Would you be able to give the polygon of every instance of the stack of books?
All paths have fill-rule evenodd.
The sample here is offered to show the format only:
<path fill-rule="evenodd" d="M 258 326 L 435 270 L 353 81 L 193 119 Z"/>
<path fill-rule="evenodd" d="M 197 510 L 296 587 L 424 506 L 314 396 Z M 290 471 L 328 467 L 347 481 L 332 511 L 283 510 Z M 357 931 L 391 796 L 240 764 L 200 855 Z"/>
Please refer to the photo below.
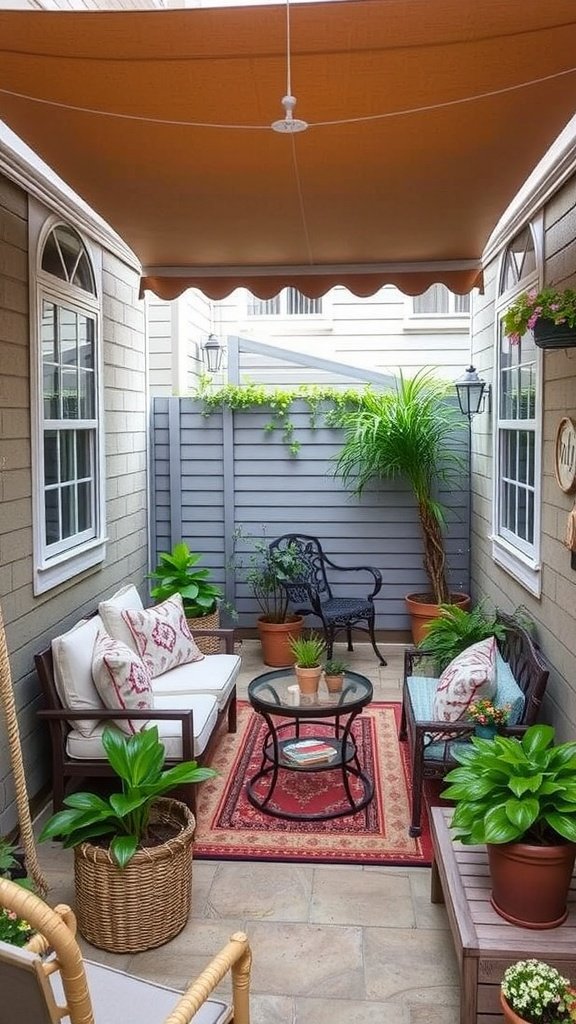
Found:
<path fill-rule="evenodd" d="M 327 763 L 334 759 L 337 755 L 338 751 L 334 746 L 317 739 L 311 738 L 297 741 L 287 744 L 283 748 L 283 755 L 286 760 L 300 766 L 316 764 Z"/>

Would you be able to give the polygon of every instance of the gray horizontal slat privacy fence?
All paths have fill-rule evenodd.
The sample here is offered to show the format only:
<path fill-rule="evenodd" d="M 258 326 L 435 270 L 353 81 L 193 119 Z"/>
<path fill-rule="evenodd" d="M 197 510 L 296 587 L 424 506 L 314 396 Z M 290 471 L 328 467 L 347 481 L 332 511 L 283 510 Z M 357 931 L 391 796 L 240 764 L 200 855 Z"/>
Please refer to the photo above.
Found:
<path fill-rule="evenodd" d="M 308 407 L 302 402 L 294 402 L 290 418 L 301 446 L 298 455 L 292 456 L 277 431 L 270 433 L 264 429 L 270 418 L 265 412 L 219 410 L 205 417 L 201 401 L 187 398 L 156 398 L 153 403 L 153 553 L 165 551 L 182 538 L 198 553 L 238 614 L 237 626 L 253 627 L 259 609 L 243 579 L 242 565 L 248 564 L 252 538 L 265 536 L 269 541 L 289 531 L 318 535 L 329 558 L 345 566 L 370 565 L 381 569 L 384 583 L 377 601 L 377 628 L 387 630 L 405 630 L 409 625 L 403 602 L 405 593 L 426 591 L 417 510 L 410 490 L 401 482 L 381 482 L 368 489 L 360 500 L 350 495 L 333 474 L 333 459 L 340 449 L 341 434 L 320 424 L 311 429 Z M 451 587 L 468 590 L 468 527 L 467 480 L 459 491 L 438 495 L 448 507 L 446 547 L 450 569 Z M 331 579 L 336 593 L 365 597 L 367 576 L 352 582 L 350 575 L 333 572 Z"/>

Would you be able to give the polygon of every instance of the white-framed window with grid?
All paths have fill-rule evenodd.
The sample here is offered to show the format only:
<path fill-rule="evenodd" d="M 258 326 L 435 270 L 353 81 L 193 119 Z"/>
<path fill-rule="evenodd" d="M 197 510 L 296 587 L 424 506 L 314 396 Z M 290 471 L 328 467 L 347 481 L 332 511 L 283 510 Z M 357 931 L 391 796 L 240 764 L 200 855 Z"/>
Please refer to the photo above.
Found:
<path fill-rule="evenodd" d="M 319 316 L 323 315 L 323 298 L 309 298 L 295 288 L 289 287 L 284 289 L 277 295 L 269 299 L 260 299 L 248 292 L 247 299 L 247 314 L 251 317 L 291 317 L 298 316 L 302 317 Z"/>
<path fill-rule="evenodd" d="M 541 354 L 535 346 L 532 331 L 527 331 L 517 343 L 512 343 L 503 330 L 503 314 L 520 292 L 539 287 L 539 252 L 541 247 L 542 225 L 540 219 L 520 231 L 509 245 L 501 260 L 496 315 L 494 468 L 493 505 L 493 558 L 532 593 L 539 596 L 540 587 L 541 394 Z"/>
<path fill-rule="evenodd" d="M 444 284 L 436 283 L 429 288 L 423 294 L 412 297 L 412 312 L 413 316 L 437 317 L 470 316 L 470 297 L 469 293 L 462 295 L 457 294 L 449 290 Z"/>
<path fill-rule="evenodd" d="M 86 244 L 75 229 L 49 216 L 41 226 L 41 211 L 35 208 L 31 217 L 31 234 L 35 236 L 35 285 L 32 303 L 32 332 L 36 356 L 31 377 L 33 396 L 34 591 L 40 594 L 103 560 L 105 552 L 105 521 L 100 352 L 100 302 L 97 285 L 97 269 Z"/>

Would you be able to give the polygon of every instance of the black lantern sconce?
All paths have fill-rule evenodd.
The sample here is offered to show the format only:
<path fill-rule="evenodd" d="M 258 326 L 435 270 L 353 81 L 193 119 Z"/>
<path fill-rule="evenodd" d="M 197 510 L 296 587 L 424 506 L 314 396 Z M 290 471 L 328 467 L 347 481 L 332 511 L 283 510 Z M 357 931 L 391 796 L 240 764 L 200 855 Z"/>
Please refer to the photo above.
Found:
<path fill-rule="evenodd" d="M 203 358 L 208 372 L 212 374 L 216 373 L 221 369 L 224 349 L 222 343 L 215 335 L 211 333 L 206 340 L 203 346 Z"/>
<path fill-rule="evenodd" d="M 490 408 L 491 385 L 480 378 L 474 366 L 470 365 L 461 378 L 456 381 L 455 385 L 460 409 L 470 422 L 476 414 Z"/>

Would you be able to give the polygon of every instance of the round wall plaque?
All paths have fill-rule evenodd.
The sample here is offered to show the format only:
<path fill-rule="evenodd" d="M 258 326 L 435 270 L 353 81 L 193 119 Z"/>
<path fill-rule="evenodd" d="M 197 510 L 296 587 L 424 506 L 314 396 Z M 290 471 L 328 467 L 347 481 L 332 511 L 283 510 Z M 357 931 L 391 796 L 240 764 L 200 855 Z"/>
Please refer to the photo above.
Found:
<path fill-rule="evenodd" d="M 555 452 L 555 473 L 558 486 L 566 493 L 570 493 L 576 490 L 576 425 L 570 417 L 563 417 L 559 423 L 556 435 Z"/>

